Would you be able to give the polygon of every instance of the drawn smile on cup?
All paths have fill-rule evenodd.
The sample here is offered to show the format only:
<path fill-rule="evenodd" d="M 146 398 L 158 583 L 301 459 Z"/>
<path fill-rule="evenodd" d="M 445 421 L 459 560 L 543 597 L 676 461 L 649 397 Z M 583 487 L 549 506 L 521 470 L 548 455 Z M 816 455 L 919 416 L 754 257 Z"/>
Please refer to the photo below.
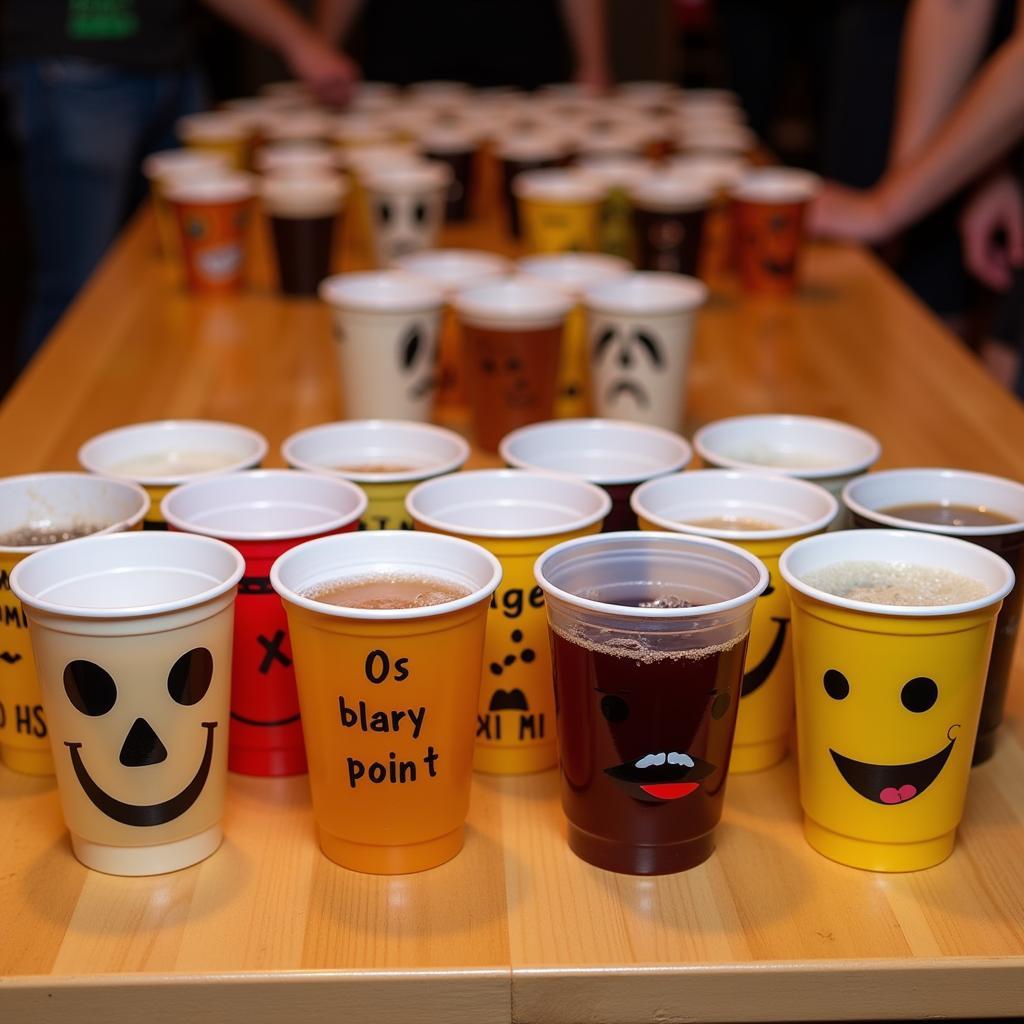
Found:
<path fill-rule="evenodd" d="M 606 774 L 627 787 L 636 798 L 658 801 L 676 800 L 689 795 L 697 790 L 703 780 L 716 770 L 715 766 L 699 758 L 695 758 L 686 753 L 674 751 L 660 751 L 645 754 L 639 758 L 605 769 Z"/>
<path fill-rule="evenodd" d="M 181 816 L 193 806 L 204 790 L 213 761 L 215 721 L 203 721 L 199 724 L 206 732 L 204 752 L 199 765 L 191 777 L 176 794 L 165 800 L 149 804 L 133 804 L 121 800 L 106 791 L 93 779 L 86 766 L 82 754 L 83 742 L 65 741 L 73 769 L 81 787 L 94 806 L 108 817 L 125 825 L 147 827 L 165 824 Z M 87 660 L 74 660 L 64 670 L 64 689 L 70 703 L 82 714 L 91 718 L 101 717 L 113 709 L 118 697 L 117 686 L 110 674 L 100 666 Z M 171 698 L 183 708 L 199 704 L 208 690 L 213 676 L 213 657 L 207 648 L 194 648 L 178 658 L 168 674 L 166 685 Z M 168 750 L 148 720 L 137 716 L 123 741 L 118 762 L 125 768 L 137 769 L 165 763 L 169 756 Z"/>

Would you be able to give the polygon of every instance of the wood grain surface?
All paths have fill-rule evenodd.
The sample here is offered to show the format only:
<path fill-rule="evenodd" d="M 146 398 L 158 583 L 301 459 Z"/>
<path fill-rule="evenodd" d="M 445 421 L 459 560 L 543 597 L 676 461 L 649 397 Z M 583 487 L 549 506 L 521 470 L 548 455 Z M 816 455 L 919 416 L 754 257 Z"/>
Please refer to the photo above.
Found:
<path fill-rule="evenodd" d="M 885 877 L 842 867 L 817 856 L 801 838 L 794 763 L 731 780 L 716 856 L 695 871 L 656 880 L 618 876 L 589 867 L 568 852 L 554 772 L 518 778 L 475 776 L 466 849 L 452 863 L 420 875 L 384 879 L 346 872 L 326 860 L 315 847 L 306 778 L 271 780 L 230 776 L 225 847 L 203 864 L 162 878 L 122 879 L 89 872 L 71 856 L 53 784 L 0 769 L 0 1019 L 7 1021 L 310 1021 L 764 1021 L 1016 1015 L 1024 1009 L 1024 697 L 1020 658 L 996 757 L 974 772 L 960 841 L 950 861 L 924 873 Z M 0 474 L 74 467 L 77 446 L 98 431 L 136 420 L 198 416 L 246 423 L 270 438 L 272 466 L 285 435 L 340 414 L 327 311 L 315 301 L 281 300 L 271 290 L 264 235 L 256 239 L 253 290 L 233 299 L 199 300 L 186 296 L 156 255 L 153 225 L 146 212 L 135 221 L 0 410 Z M 882 439 L 884 466 L 944 464 L 1024 478 L 1024 408 L 989 381 L 972 357 L 866 253 L 852 248 L 822 247 L 808 251 L 805 286 L 795 301 L 745 301 L 724 281 L 701 316 L 689 389 L 688 432 L 721 415 L 774 410 L 820 414 L 859 424 Z M 511 252 L 493 215 L 446 234 L 445 243 Z M 456 407 L 441 418 L 459 428 L 467 419 Z M 359 267 L 361 255 L 345 251 L 341 266 Z M 496 462 L 476 453 L 474 466 Z"/>

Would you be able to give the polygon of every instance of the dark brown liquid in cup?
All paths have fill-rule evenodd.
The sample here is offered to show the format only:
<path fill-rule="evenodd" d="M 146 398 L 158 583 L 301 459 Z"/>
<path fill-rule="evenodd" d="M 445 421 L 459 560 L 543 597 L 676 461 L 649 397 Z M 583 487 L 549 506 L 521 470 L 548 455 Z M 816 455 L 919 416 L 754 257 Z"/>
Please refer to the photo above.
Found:
<path fill-rule="evenodd" d="M 638 875 L 661 874 L 684 870 L 702 863 L 713 851 L 713 830 L 720 819 L 737 712 L 746 644 L 745 638 L 724 650 L 714 649 L 704 657 L 639 661 L 587 647 L 551 632 L 561 772 L 562 803 L 569 822 L 569 846 L 584 860 L 609 870 Z"/>
<path fill-rule="evenodd" d="M 634 483 L 625 483 L 612 485 L 603 485 L 603 489 L 607 491 L 612 500 L 612 507 L 604 522 L 602 532 L 614 532 L 638 529 L 637 517 L 630 505 L 631 496 L 638 484 Z"/>
<path fill-rule="evenodd" d="M 696 277 L 698 271 L 707 210 L 703 208 L 679 212 L 655 211 L 635 208 L 633 212 L 638 268 L 644 270 L 679 273 Z"/>
<path fill-rule="evenodd" d="M 988 536 L 974 536 L 963 538 L 1001 556 L 1012 567 L 1016 578 L 1014 587 L 1004 601 L 997 617 L 994 637 L 973 758 L 973 764 L 980 764 L 989 758 L 995 750 L 997 728 L 1002 721 L 1011 667 L 1024 600 L 1024 586 L 1021 581 L 1024 574 L 1024 529 L 1019 531 Z M 856 528 L 878 528 L 881 524 L 854 512 L 853 521 Z M 917 518 L 889 507 L 884 514 L 906 518 L 910 530 L 914 522 L 934 522 Z M 978 525 L 1000 525 L 1010 521 L 1000 514 L 998 520 Z M 922 506 L 908 506 L 912 508 L 938 508 L 937 502 Z"/>
<path fill-rule="evenodd" d="M 893 506 L 879 510 L 885 514 L 899 518 L 927 524 L 958 527 L 991 526 L 1005 525 L 1015 522 L 1013 518 L 986 507 L 954 504 L 928 503 L 920 503 Z"/>
<path fill-rule="evenodd" d="M 278 269 L 280 290 L 288 295 L 315 296 L 320 284 L 331 272 L 333 240 L 336 215 L 312 217 L 292 217 L 270 216 Z"/>
<path fill-rule="evenodd" d="M 470 218 L 470 203 L 474 182 L 475 153 L 472 149 L 462 152 L 426 152 L 429 159 L 445 163 L 452 170 L 452 179 L 447 189 L 446 196 L 445 217 L 448 222 L 463 222 Z"/>
<path fill-rule="evenodd" d="M 503 436 L 516 428 L 552 418 L 557 385 L 557 376 L 563 329 L 561 325 L 538 329 L 514 328 L 499 330 L 463 324 L 463 341 L 471 406 L 478 445 L 490 451 L 496 451 Z"/>

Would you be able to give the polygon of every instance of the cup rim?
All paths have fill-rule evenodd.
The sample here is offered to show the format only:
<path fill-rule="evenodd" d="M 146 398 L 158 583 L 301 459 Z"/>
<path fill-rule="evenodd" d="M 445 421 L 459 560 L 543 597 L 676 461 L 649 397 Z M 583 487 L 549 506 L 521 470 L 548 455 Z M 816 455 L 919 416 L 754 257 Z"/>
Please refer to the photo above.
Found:
<path fill-rule="evenodd" d="M 497 324 L 541 327 L 560 323 L 573 308 L 574 302 L 563 290 L 532 277 L 517 275 L 468 287 L 457 291 L 452 301 L 453 307 L 460 318 L 466 323 L 488 327 Z"/>
<path fill-rule="evenodd" d="M 881 444 L 872 434 L 861 428 L 843 421 L 822 417 L 798 414 L 776 414 L 771 413 L 734 416 L 715 420 L 702 426 L 693 436 L 693 446 L 703 461 L 714 463 L 717 468 L 767 472 L 810 480 L 819 480 L 865 472 L 881 456 Z M 868 454 L 854 461 L 821 467 L 807 467 L 780 465 L 767 466 L 734 458 L 717 452 L 707 445 L 707 437 L 710 432 L 727 424 L 731 425 L 745 422 L 752 426 L 756 426 L 756 421 L 771 421 L 775 423 L 805 425 L 839 430 L 863 443 Z"/>
<path fill-rule="evenodd" d="M 430 280 L 437 287 L 448 292 L 464 287 L 466 280 L 483 283 L 502 278 L 508 274 L 510 264 L 508 259 L 501 254 L 487 250 L 462 247 L 428 249 L 398 257 L 391 263 L 394 269 Z"/>
<path fill-rule="evenodd" d="M 325 278 L 318 287 L 319 298 L 333 308 L 370 313 L 406 313 L 440 309 L 444 302 L 443 291 L 429 278 L 402 270 L 384 269 L 380 270 L 339 273 Z"/>
<path fill-rule="evenodd" d="M 242 171 L 228 171 L 216 175 L 170 181 L 165 189 L 165 197 L 169 202 L 185 205 L 218 205 L 224 203 L 236 203 L 248 201 L 258 194 L 258 186 L 254 176 Z"/>
<path fill-rule="evenodd" d="M 330 206 L 333 211 L 340 206 L 347 192 L 347 185 L 342 175 L 323 167 L 310 166 L 299 171 L 295 169 L 288 171 L 271 170 L 264 173 L 259 184 L 259 195 L 267 211 L 272 215 L 285 197 L 292 198 L 297 194 L 309 198 L 312 192 L 320 202 L 320 207 Z"/>
<path fill-rule="evenodd" d="M 100 479 L 124 488 L 133 493 L 141 502 L 140 509 L 128 517 L 86 536 L 91 537 L 123 532 L 131 530 L 143 520 L 151 508 L 151 500 L 144 488 L 134 481 L 109 477 L 86 472 L 66 471 L 55 471 L 23 474 L 0 478 L 0 484 L 11 483 L 21 483 L 29 486 L 36 481 L 66 479 L 75 481 Z M 18 546 L 0 544 L 0 554 L 26 555 L 55 546 L 50 544 Z"/>
<path fill-rule="evenodd" d="M 261 462 L 267 455 L 269 445 L 265 437 L 257 431 L 243 425 L 224 421 L 189 419 L 168 419 L 125 424 L 95 435 L 80 446 L 77 453 L 78 462 L 87 471 L 107 478 L 131 482 L 153 487 L 174 486 L 202 477 L 222 475 L 251 467 Z M 186 474 L 146 475 L 132 476 L 115 473 L 96 462 L 94 456 L 95 448 L 101 443 L 142 428 L 155 428 L 167 431 L 182 427 L 191 428 L 214 428 L 244 437 L 254 443 L 254 452 L 216 469 Z"/>
<path fill-rule="evenodd" d="M 604 520 L 611 510 L 612 502 L 607 492 L 590 482 L 567 474 L 536 470 L 510 469 L 478 469 L 443 476 L 423 481 L 411 490 L 405 500 L 405 508 L 412 517 L 433 529 L 448 534 L 454 533 L 461 536 L 494 539 L 520 539 L 552 536 L 586 529 Z M 560 524 L 532 529 L 473 527 L 452 523 L 424 513 L 415 507 L 417 501 L 425 492 L 445 486 L 449 476 L 461 482 L 468 479 L 475 479 L 486 485 L 486 479 L 515 480 L 556 481 L 579 488 L 581 492 L 597 499 L 598 509 L 594 512 Z"/>
<path fill-rule="evenodd" d="M 836 498 L 821 486 L 798 478 L 771 474 L 723 469 L 700 469 L 654 478 L 644 482 L 635 489 L 630 497 L 630 506 L 633 512 L 655 524 L 660 530 L 690 534 L 725 540 L 735 543 L 788 539 L 822 531 L 832 523 L 838 514 L 840 506 Z M 684 477 L 688 480 L 700 479 L 741 480 L 769 483 L 773 486 L 787 487 L 824 501 L 829 511 L 813 520 L 792 526 L 762 530 L 734 530 L 703 527 L 673 520 L 652 511 L 644 505 L 644 500 L 650 492 L 677 477 Z"/>
<path fill-rule="evenodd" d="M 813 173 L 799 168 L 779 167 L 763 167 L 749 170 L 731 190 L 732 199 L 742 202 L 771 205 L 809 202 L 822 186 L 821 178 Z"/>
<path fill-rule="evenodd" d="M 225 579 L 220 580 L 199 593 L 184 598 L 147 605 L 139 605 L 128 608 L 82 608 L 46 600 L 27 593 L 20 585 L 20 577 L 33 560 L 50 557 L 50 553 L 65 546 L 53 544 L 17 563 L 10 576 L 11 588 L 22 603 L 33 609 L 49 614 L 74 619 L 119 619 L 157 616 L 201 605 L 220 597 L 236 586 L 245 572 L 245 560 L 236 548 L 218 539 L 189 533 L 142 531 L 133 531 L 80 538 L 65 544 L 115 545 L 153 543 L 174 545 L 188 543 L 213 545 L 231 557 L 234 567 Z"/>
<path fill-rule="evenodd" d="M 484 548 L 470 541 L 444 534 L 401 532 L 408 537 L 429 538 L 429 542 L 448 543 L 472 549 L 474 554 L 483 556 L 490 566 L 491 574 L 487 583 L 474 589 L 470 594 L 452 601 L 420 608 L 390 609 L 368 609 L 333 605 L 303 596 L 281 581 L 282 566 L 314 547 L 326 550 L 329 545 L 361 543 L 366 544 L 381 544 L 392 539 L 389 535 L 397 531 L 380 530 L 339 534 L 307 541 L 292 548 L 277 558 L 270 570 L 271 585 L 282 599 L 312 612 L 340 619 L 371 621 L 404 621 L 444 615 L 459 611 L 489 597 L 496 590 L 502 579 L 502 568 L 497 558 Z"/>
<path fill-rule="evenodd" d="M 569 168 L 546 168 L 542 169 L 525 171 L 515 176 L 512 183 L 513 194 L 520 199 L 554 203 L 587 204 L 600 202 L 605 188 L 581 171 Z"/>
<path fill-rule="evenodd" d="M 1024 484 L 991 474 L 951 468 L 914 467 L 882 470 L 854 478 L 845 485 L 842 492 L 843 503 L 853 513 L 890 528 L 965 538 L 996 536 L 1024 532 L 1024 517 L 1009 523 L 977 526 L 955 526 L 920 522 L 879 511 L 863 504 L 854 497 L 856 490 L 863 485 L 865 480 L 876 482 L 897 477 L 925 477 L 983 482 L 1019 491 L 1024 501 Z"/>
<path fill-rule="evenodd" d="M 458 471 L 471 455 L 471 447 L 465 439 L 450 429 L 433 424 L 407 420 L 367 419 L 363 420 L 339 420 L 307 427 L 288 436 L 281 445 L 281 455 L 289 465 L 295 469 L 321 475 L 336 476 L 357 483 L 398 483 L 424 480 Z M 428 433 L 438 439 L 452 444 L 455 452 L 451 458 L 432 466 L 419 468 L 399 473 L 348 471 L 319 465 L 297 457 L 293 453 L 294 445 L 325 429 L 347 427 L 369 431 L 398 428 Z"/>
<path fill-rule="evenodd" d="M 602 614 L 625 618 L 668 620 L 688 619 L 719 614 L 752 602 L 763 592 L 769 581 L 769 574 L 761 560 L 736 545 L 717 539 L 664 531 L 617 531 L 591 535 L 562 542 L 550 548 L 537 559 L 534 565 L 534 578 L 545 593 L 575 607 Z M 602 602 L 580 597 L 553 585 L 544 574 L 545 566 L 551 559 L 571 546 L 583 547 L 594 544 L 625 539 L 645 541 L 668 540 L 674 544 L 679 542 L 725 551 L 757 570 L 758 582 L 741 595 L 723 601 L 686 608 L 661 609 L 639 608 Z"/>
<path fill-rule="evenodd" d="M 632 272 L 632 265 L 624 258 L 607 253 L 589 252 L 563 252 L 557 253 L 531 254 L 516 261 L 516 271 L 519 276 L 538 281 L 559 289 L 577 300 L 591 287 L 626 276 Z"/>
<path fill-rule="evenodd" d="M 546 420 L 515 429 L 504 436 L 499 443 L 499 456 L 509 465 L 518 469 L 545 472 L 550 472 L 543 467 L 527 461 L 514 453 L 512 449 L 515 444 L 532 435 L 567 428 L 587 429 L 599 434 L 605 431 L 614 432 L 618 431 L 653 437 L 677 447 L 680 457 L 658 470 L 656 475 L 661 476 L 684 468 L 692 460 L 693 451 L 690 445 L 682 435 L 661 427 L 636 421 L 607 419 L 596 417 Z M 641 476 L 614 474 L 598 474 L 581 477 L 593 484 L 608 486 L 641 482 L 649 479 L 647 473 Z"/>
<path fill-rule="evenodd" d="M 654 212 L 679 213 L 705 209 L 710 205 L 714 198 L 716 190 L 705 182 L 686 177 L 683 173 L 671 171 L 651 177 L 632 186 L 629 191 L 632 202 L 639 208 Z"/>
<path fill-rule="evenodd" d="M 604 314 L 634 316 L 675 314 L 696 310 L 706 303 L 709 293 L 707 286 L 697 278 L 685 275 L 655 271 L 636 271 L 587 289 L 584 295 L 584 303 L 588 310 Z"/>
<path fill-rule="evenodd" d="M 345 478 L 293 469 L 260 469 L 206 478 L 181 485 L 165 495 L 160 504 L 161 514 L 168 524 L 178 531 L 229 541 L 246 542 L 278 541 L 335 532 L 359 520 L 365 512 L 368 504 L 368 497 L 356 484 Z M 229 479 L 268 480 L 282 480 L 295 479 L 328 483 L 353 497 L 356 503 L 353 512 L 337 515 L 312 529 L 306 527 L 272 530 L 223 529 L 199 525 L 176 513 L 173 506 L 183 498 L 223 481 L 226 475 Z"/>
<path fill-rule="evenodd" d="M 142 172 L 149 181 L 158 180 L 166 174 L 174 173 L 181 167 L 199 170 L 209 170 L 213 172 L 230 171 L 230 164 L 226 155 L 216 151 L 183 146 L 175 148 L 168 148 L 151 153 L 145 157 L 141 164 Z"/>
<path fill-rule="evenodd" d="M 421 159 L 390 167 L 375 167 L 364 171 L 362 177 L 364 188 L 368 191 L 376 192 L 401 193 L 434 192 L 446 189 L 451 183 L 453 176 L 451 169 L 446 163 Z"/>
<path fill-rule="evenodd" d="M 1005 598 L 1014 585 L 1014 574 L 1008 563 L 998 555 L 980 546 L 959 538 L 906 530 L 882 529 L 874 530 L 840 531 L 801 539 L 789 547 L 780 557 L 780 570 L 787 584 L 794 590 L 823 604 L 848 610 L 885 617 L 938 618 L 959 615 L 983 609 Z M 918 538 L 924 543 L 945 546 L 966 547 L 975 555 L 988 562 L 1004 576 L 1004 583 L 988 594 L 968 602 L 942 605 L 890 605 L 854 600 L 830 594 L 806 583 L 793 573 L 789 566 L 792 560 L 809 547 L 835 543 L 844 533 L 855 533 L 867 540 L 871 535 L 906 539 L 909 535 Z"/>

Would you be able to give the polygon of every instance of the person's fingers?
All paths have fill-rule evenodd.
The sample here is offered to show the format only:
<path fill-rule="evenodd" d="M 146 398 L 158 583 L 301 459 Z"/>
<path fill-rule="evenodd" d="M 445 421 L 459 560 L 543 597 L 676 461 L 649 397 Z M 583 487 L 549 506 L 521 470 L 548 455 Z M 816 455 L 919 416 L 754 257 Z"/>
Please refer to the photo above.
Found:
<path fill-rule="evenodd" d="M 991 244 L 994 225 L 982 208 L 968 211 L 961 223 L 961 233 L 965 265 L 971 274 L 990 287 L 999 289 L 1003 287 L 1003 269 L 996 258 Z"/>

